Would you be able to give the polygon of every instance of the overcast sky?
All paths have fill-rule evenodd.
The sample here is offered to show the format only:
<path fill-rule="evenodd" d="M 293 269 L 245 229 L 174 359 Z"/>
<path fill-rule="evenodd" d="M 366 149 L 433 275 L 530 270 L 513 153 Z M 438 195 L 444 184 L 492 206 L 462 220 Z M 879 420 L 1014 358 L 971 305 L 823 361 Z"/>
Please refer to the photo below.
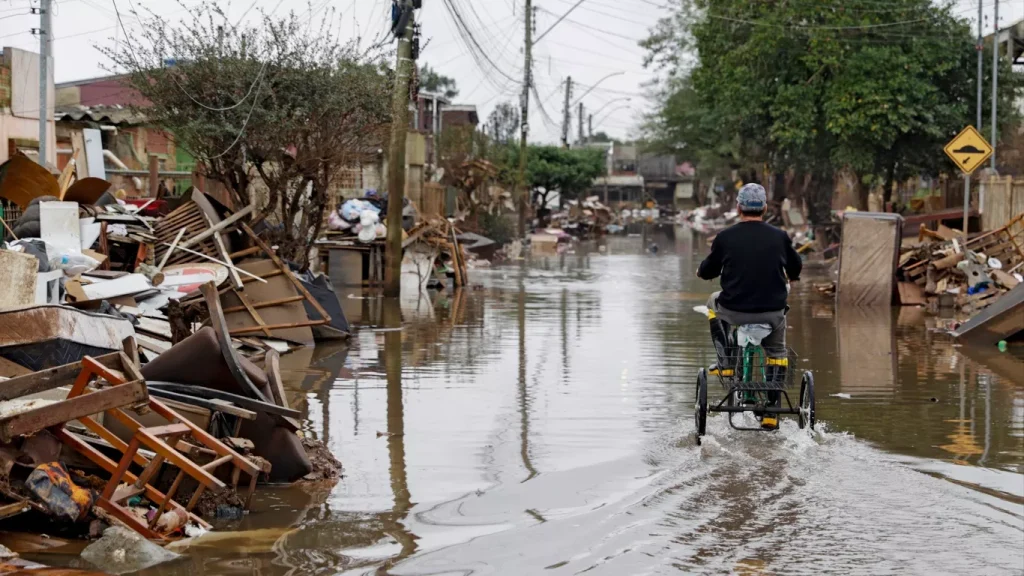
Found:
<path fill-rule="evenodd" d="M 582 85 L 574 90 L 573 102 L 581 96 L 587 113 L 594 113 L 594 131 L 605 131 L 620 138 L 635 135 L 638 117 L 650 107 L 642 93 L 653 75 L 642 67 L 643 52 L 636 44 L 665 11 L 658 6 L 667 0 L 585 0 L 534 47 L 534 75 L 541 106 L 531 94 L 531 141 L 556 142 L 559 138 L 566 76 Z M 424 8 L 419 11 L 425 45 L 420 60 L 457 80 L 460 93 L 457 102 L 477 105 L 482 120 L 502 100 L 517 103 L 523 68 L 523 0 L 450 0 L 488 57 L 475 59 L 458 33 L 446 0 L 423 0 Z M 126 40 L 117 25 L 114 1 L 124 17 L 129 10 L 146 8 L 175 21 L 188 13 L 174 0 L 55 0 L 54 51 L 57 83 L 107 74 L 109 63 L 96 47 L 111 47 Z M 236 0 L 223 3 L 232 19 L 254 19 L 260 10 L 282 14 L 289 10 L 310 19 L 313 28 L 329 17 L 343 33 L 364 38 L 365 46 L 380 40 L 390 25 L 390 0 L 311 0 L 271 0 Z M 38 6 L 38 0 L 0 0 L 0 45 L 38 51 L 38 40 L 29 30 L 39 25 L 37 16 L 28 15 L 30 7 Z M 577 2 L 573 0 L 534 0 L 537 11 L 537 34 L 541 34 Z M 1024 17 L 1024 0 L 1000 1 L 1000 20 L 1003 27 Z M 956 11 L 976 21 L 978 0 L 958 0 Z M 990 31 L 995 0 L 982 0 Z M 133 17 L 122 18 L 131 38 L 140 24 Z M 186 6 L 199 6 L 203 0 L 178 0 Z M 577 134 L 576 113 L 574 106 L 571 135 Z"/>

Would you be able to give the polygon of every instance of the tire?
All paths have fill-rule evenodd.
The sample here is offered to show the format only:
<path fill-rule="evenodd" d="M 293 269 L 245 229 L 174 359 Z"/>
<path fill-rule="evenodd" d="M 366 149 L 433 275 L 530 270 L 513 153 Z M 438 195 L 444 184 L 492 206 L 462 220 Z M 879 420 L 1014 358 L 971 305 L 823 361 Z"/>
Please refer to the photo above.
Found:
<path fill-rule="evenodd" d="M 812 372 L 805 372 L 803 376 L 800 391 L 799 414 L 799 426 L 801 429 L 806 428 L 814 429 L 816 418 L 816 413 L 814 389 L 814 381 Z"/>
<path fill-rule="evenodd" d="M 695 425 L 698 444 L 700 443 L 700 438 L 706 434 L 706 426 L 708 409 L 707 400 L 708 386 L 707 377 L 707 373 L 705 369 L 701 369 L 698 374 L 695 398 Z"/>

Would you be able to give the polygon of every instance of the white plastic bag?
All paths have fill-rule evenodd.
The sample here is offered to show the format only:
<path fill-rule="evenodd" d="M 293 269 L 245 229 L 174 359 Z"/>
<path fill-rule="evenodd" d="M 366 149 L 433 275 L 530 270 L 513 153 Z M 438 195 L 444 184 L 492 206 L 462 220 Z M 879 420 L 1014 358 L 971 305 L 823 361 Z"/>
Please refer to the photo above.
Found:
<path fill-rule="evenodd" d="M 62 255 L 60 258 L 55 258 L 50 261 L 51 268 L 63 270 L 66 276 L 73 277 L 93 270 L 100 266 L 100 262 L 88 256 L 81 253 L 70 253 Z"/>

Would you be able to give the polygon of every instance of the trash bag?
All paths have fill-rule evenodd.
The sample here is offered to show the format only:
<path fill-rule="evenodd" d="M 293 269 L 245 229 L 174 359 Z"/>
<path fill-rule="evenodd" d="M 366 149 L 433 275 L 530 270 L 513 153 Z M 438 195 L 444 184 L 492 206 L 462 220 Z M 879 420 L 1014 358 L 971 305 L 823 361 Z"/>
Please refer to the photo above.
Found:
<path fill-rule="evenodd" d="M 66 518 L 72 521 L 77 521 L 85 518 L 93 506 L 96 496 L 92 491 L 78 486 L 74 484 L 65 468 L 59 462 L 43 463 L 36 467 L 25 482 L 26 486 L 32 494 L 46 506 L 48 510 L 57 516 Z"/>
<path fill-rule="evenodd" d="M 379 221 L 379 217 L 377 213 L 371 210 L 364 210 L 360 216 L 360 229 L 358 233 L 359 242 L 368 243 L 374 241 L 377 237 L 377 225 Z"/>

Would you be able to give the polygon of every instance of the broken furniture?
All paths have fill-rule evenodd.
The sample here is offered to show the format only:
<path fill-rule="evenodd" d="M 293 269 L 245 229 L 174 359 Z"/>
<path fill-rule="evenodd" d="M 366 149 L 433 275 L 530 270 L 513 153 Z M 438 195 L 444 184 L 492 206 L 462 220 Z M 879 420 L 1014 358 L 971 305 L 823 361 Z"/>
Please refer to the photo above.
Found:
<path fill-rule="evenodd" d="M 121 349 L 123 340 L 134 335 L 134 330 L 129 320 L 89 312 L 65 306 L 43 305 L 0 311 L 0 358 L 6 359 L 31 371 L 36 371 L 72 363 L 88 355 L 97 356 Z"/>
<path fill-rule="evenodd" d="M 239 435 L 253 442 L 255 455 L 265 459 L 271 463 L 270 480 L 277 482 L 291 482 L 311 472 L 312 467 L 299 439 L 295 432 L 301 427 L 290 412 L 266 409 L 264 405 L 274 404 L 287 409 L 275 351 L 267 352 L 265 371 L 240 355 L 233 347 L 216 286 L 212 282 L 204 285 L 201 289 L 210 313 L 210 326 L 202 328 L 143 367 L 142 371 L 147 380 L 207 388 L 249 398 L 261 402 L 244 407 L 257 413 L 256 420 L 242 422 Z M 153 388 L 175 393 L 175 388 L 159 385 Z"/>
<path fill-rule="evenodd" d="M 243 471 L 249 478 L 249 486 L 243 502 L 248 505 L 262 469 L 160 401 L 150 397 L 145 406 L 168 421 L 166 425 L 145 427 L 119 408 L 106 411 L 108 415 L 135 432 L 127 444 L 96 420 L 86 417 L 80 420 L 85 427 L 123 453 L 117 464 L 91 445 L 62 428 L 57 432 L 60 439 L 109 473 L 111 477 L 97 501 L 99 507 L 147 538 L 156 539 L 168 537 L 168 533 L 157 529 L 164 512 L 184 512 L 189 520 L 206 528 L 210 526 L 192 512 L 206 490 L 220 492 L 228 488 L 214 473 L 222 466 L 228 466 L 232 489 L 236 491 Z M 123 353 L 118 353 L 119 366 L 111 368 L 88 357 L 82 361 L 82 369 L 69 394 L 69 398 L 80 395 L 94 378 L 104 381 L 115 388 L 130 382 L 145 382 L 136 364 Z M 165 462 L 180 470 L 165 495 L 149 484 Z M 128 499 L 141 494 L 158 506 L 157 511 L 149 519 L 137 517 L 127 504 Z M 187 475 L 198 483 L 192 498 L 183 508 L 173 500 Z M 196 447 L 213 452 L 214 460 L 201 466 L 189 458 Z M 154 452 L 155 456 L 150 459 L 140 454 L 140 447 Z M 144 468 L 137 476 L 129 471 L 133 463 Z M 181 528 L 185 522 L 172 522 L 173 529 Z"/>
<path fill-rule="evenodd" d="M 961 232 L 942 227 L 936 232 L 921 228 L 918 244 L 905 249 L 899 263 L 898 275 L 902 304 L 928 304 L 934 308 L 955 307 L 968 314 L 976 314 L 992 304 L 1020 283 L 1015 275 L 1024 272 L 1024 212 L 1011 220 L 1003 227 L 965 240 Z"/>
<path fill-rule="evenodd" d="M 205 490 L 222 491 L 228 487 L 215 473 L 222 472 L 236 490 L 243 472 L 248 475 L 249 485 L 244 500 L 247 507 L 259 475 L 269 471 L 265 465 L 258 465 L 242 456 L 159 400 L 149 396 L 145 382 L 134 360 L 124 353 L 118 352 L 22 376 L 6 381 L 0 389 L 0 400 L 9 400 L 38 394 L 70 384 L 65 400 L 31 407 L 0 419 L 0 441 L 8 442 L 15 437 L 50 429 L 62 442 L 111 475 L 95 504 L 99 509 L 148 538 L 157 539 L 167 537 L 187 520 L 208 528 L 209 524 L 191 514 Z M 122 455 L 116 462 L 95 447 L 93 441 L 72 432 L 65 425 L 74 420 Z M 165 495 L 151 484 L 164 462 L 180 470 Z M 141 495 L 158 507 L 156 514 L 148 518 L 138 516 L 127 504 L 128 499 Z M 173 500 L 187 475 L 198 484 L 188 505 L 182 506 Z M 164 419 L 159 425 L 143 425 L 127 412 L 128 407 L 141 416 L 148 411 Z M 132 432 L 127 442 L 97 418 L 102 413 L 105 421 L 115 421 Z M 174 514 L 171 524 L 160 520 L 165 512 Z M 208 455 L 211 461 L 201 464 L 194 461 L 195 457 Z M 133 464 L 142 470 L 137 475 L 131 471 Z M 131 339 L 127 339 L 129 351 L 135 346 Z M 148 458 L 141 450 L 155 454 Z"/>
<path fill-rule="evenodd" d="M 312 345 L 315 341 L 310 327 L 330 324 L 332 318 L 275 252 L 244 223 L 239 226 L 253 243 L 253 247 L 244 251 L 248 256 L 262 259 L 240 263 L 238 267 L 251 275 L 241 280 L 242 287 L 231 285 L 221 290 L 223 310 L 230 336 L 256 336 L 290 341 L 302 345 Z M 307 314 L 305 305 L 311 307 L 315 314 Z"/>

